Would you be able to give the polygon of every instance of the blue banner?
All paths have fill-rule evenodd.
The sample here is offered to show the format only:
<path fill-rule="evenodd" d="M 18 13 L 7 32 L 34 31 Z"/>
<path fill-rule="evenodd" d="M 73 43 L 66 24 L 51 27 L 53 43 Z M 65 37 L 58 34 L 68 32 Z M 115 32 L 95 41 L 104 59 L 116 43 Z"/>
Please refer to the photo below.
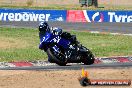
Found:
<path fill-rule="evenodd" d="M 66 21 L 66 15 L 67 11 L 65 10 L 35 10 L 21 9 L 0 9 L 0 21 Z"/>
<path fill-rule="evenodd" d="M 96 11 L 82 10 L 68 10 L 67 13 L 67 21 L 70 22 L 132 22 L 132 11 Z"/>
<path fill-rule="evenodd" d="M 89 16 L 91 21 L 98 22 L 132 22 L 132 11 L 87 11 L 87 12 Z"/>
<path fill-rule="evenodd" d="M 108 10 L 103 11 L 99 10 L 95 11 L 89 10 L 39 10 L 23 9 L 0 9 L 0 21 L 59 21 L 76 22 L 132 22 L 132 11 L 106 11 Z"/>

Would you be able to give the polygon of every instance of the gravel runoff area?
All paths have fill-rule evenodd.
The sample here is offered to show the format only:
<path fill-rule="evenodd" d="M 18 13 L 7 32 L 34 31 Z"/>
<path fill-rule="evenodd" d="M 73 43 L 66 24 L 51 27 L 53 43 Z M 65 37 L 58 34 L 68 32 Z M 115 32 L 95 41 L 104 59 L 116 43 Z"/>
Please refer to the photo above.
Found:
<path fill-rule="evenodd" d="M 79 70 L 67 70 L 49 71 L 37 70 L 39 71 L 32 70 L 28 71 L 22 70 L 0 70 L 0 88 L 81 88 L 83 87 L 79 84 L 78 77 L 80 77 L 81 73 L 81 69 Z M 89 78 L 92 79 L 131 79 L 132 81 L 132 68 L 118 68 L 112 69 L 114 68 L 110 68 L 96 69 L 91 68 L 87 69 L 84 69 L 89 72 Z M 96 86 L 96 88 L 132 88 L 132 84 L 131 86 Z M 85 88 L 95 88 L 95 86 L 92 86 L 88 87 L 88 86 Z"/>

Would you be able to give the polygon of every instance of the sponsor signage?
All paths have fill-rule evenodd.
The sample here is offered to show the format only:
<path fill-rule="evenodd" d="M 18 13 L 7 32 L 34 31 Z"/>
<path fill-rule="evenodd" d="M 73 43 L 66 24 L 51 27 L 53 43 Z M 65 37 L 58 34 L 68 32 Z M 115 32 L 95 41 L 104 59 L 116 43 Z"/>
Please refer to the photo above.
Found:
<path fill-rule="evenodd" d="M 67 21 L 70 22 L 132 22 L 132 11 L 95 11 L 81 10 L 71 10 L 67 11 Z"/>
<path fill-rule="evenodd" d="M 23 9 L 0 9 L 0 21 L 59 21 L 76 22 L 122 22 L 120 23 L 128 22 L 132 22 L 132 11 L 110 11 L 104 10 L 106 11 L 96 10 L 97 11 L 91 10 L 39 10 Z"/>
<path fill-rule="evenodd" d="M 84 70 L 84 68 L 82 68 L 82 74 L 81 75 L 78 79 L 82 87 L 83 86 L 96 86 L 94 85 L 99 86 L 107 86 L 105 85 L 110 86 L 130 86 L 131 84 L 131 80 L 129 79 L 93 79 L 89 78 L 89 72 Z"/>
<path fill-rule="evenodd" d="M 0 9 L 0 21 L 66 21 L 66 12 L 68 11 L 64 10 L 35 10 L 21 9 Z"/>

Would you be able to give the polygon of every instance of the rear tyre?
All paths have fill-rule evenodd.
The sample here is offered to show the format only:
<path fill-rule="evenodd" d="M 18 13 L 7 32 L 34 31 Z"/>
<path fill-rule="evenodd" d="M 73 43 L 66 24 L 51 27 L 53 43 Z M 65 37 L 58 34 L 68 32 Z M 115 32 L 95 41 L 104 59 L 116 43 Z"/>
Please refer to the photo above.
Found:
<path fill-rule="evenodd" d="M 50 62 L 51 61 L 53 63 L 55 63 L 61 66 L 66 66 L 67 62 L 65 62 L 65 58 L 64 55 L 61 54 L 57 55 L 56 55 L 54 51 L 51 50 L 53 49 L 48 48 L 47 51 L 48 57 Z"/>
<path fill-rule="evenodd" d="M 83 51 L 87 51 L 82 55 L 82 61 L 85 65 L 89 65 L 93 64 L 95 60 L 94 56 L 90 50 L 83 46 L 81 47 L 85 50 Z"/>

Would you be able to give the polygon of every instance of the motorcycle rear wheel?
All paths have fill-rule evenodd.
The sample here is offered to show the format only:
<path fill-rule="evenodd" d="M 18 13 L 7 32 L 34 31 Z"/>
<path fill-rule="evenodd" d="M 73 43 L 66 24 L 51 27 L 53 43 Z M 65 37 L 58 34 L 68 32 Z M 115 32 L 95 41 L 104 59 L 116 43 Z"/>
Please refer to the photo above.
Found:
<path fill-rule="evenodd" d="M 82 63 L 86 64 L 84 65 L 89 65 L 93 64 L 95 60 L 94 56 L 90 50 L 83 46 L 81 47 L 86 51 L 88 51 L 84 53 L 82 57 Z"/>
<path fill-rule="evenodd" d="M 65 57 L 64 56 L 60 54 L 58 58 L 58 55 L 57 55 L 49 48 L 48 47 L 47 52 L 48 56 L 50 60 L 49 61 L 51 60 L 52 62 L 53 64 L 53 62 L 61 66 L 66 66 L 67 62 L 61 60 L 65 60 Z"/>

